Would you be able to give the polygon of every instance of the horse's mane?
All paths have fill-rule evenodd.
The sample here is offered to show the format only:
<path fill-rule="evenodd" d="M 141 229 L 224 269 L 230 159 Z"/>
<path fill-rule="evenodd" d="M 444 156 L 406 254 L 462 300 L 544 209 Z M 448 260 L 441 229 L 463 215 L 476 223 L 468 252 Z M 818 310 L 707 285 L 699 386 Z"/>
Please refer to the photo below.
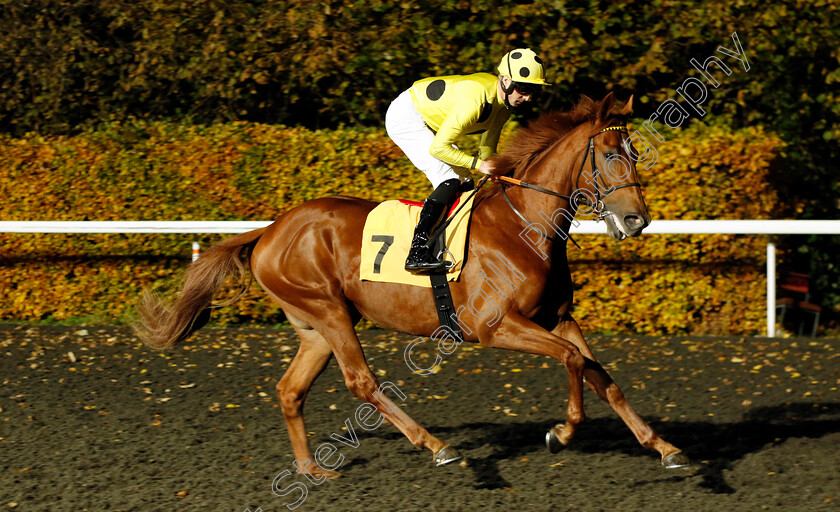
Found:
<path fill-rule="evenodd" d="M 598 120 L 598 116 L 607 101 L 611 103 L 607 107 L 610 113 L 605 120 L 622 117 L 618 114 L 612 111 L 613 99 L 611 94 L 599 102 L 584 95 L 569 111 L 557 110 L 545 113 L 527 125 L 516 130 L 502 150 L 495 158 L 497 169 L 496 174 L 508 174 L 517 168 L 528 164 L 536 157 L 567 134 L 576 127 L 588 121 L 594 122 Z"/>

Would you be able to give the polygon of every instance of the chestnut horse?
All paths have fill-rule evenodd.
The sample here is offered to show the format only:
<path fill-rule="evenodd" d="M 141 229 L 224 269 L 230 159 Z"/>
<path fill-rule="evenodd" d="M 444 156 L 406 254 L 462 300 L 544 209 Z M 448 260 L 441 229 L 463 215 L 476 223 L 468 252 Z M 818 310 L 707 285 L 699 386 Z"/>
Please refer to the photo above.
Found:
<path fill-rule="evenodd" d="M 570 394 L 565 422 L 552 428 L 546 436 L 552 452 L 567 444 L 584 418 L 582 391 L 584 382 L 621 417 L 641 444 L 658 452 L 665 467 L 686 466 L 689 459 L 677 448 L 659 437 L 626 401 L 624 395 L 592 353 L 570 311 L 573 289 L 566 253 L 565 236 L 531 236 L 528 243 L 519 235 L 547 212 L 575 211 L 568 198 L 577 189 L 580 203 L 597 204 L 613 238 L 636 237 L 651 222 L 638 183 L 624 124 L 632 108 L 632 99 L 619 109 L 611 93 L 599 103 L 584 97 L 571 111 L 548 113 L 518 131 L 497 158 L 498 169 L 536 189 L 498 184 L 478 190 L 471 220 L 468 255 L 459 280 L 450 284 L 455 305 L 469 303 L 471 312 L 494 308 L 501 313 L 491 324 L 483 317 L 467 314 L 457 316 L 466 341 L 477 341 L 486 346 L 554 357 L 568 369 Z M 214 293 L 230 273 L 248 283 L 247 265 L 263 289 L 281 306 L 300 339 L 300 348 L 276 388 L 295 456 L 301 468 L 317 477 L 339 475 L 316 465 L 307 441 L 302 408 L 309 389 L 334 354 L 350 392 L 372 405 L 416 446 L 429 449 L 438 465 L 460 460 L 459 452 L 418 424 L 378 389 L 378 381 L 367 363 L 354 328 L 362 316 L 387 329 L 427 337 L 440 326 L 431 288 L 360 280 L 360 249 L 365 218 L 377 203 L 336 195 L 311 201 L 280 215 L 271 226 L 232 237 L 213 246 L 188 268 L 182 292 L 169 304 L 147 291 L 139 308 L 141 320 L 136 331 L 148 345 L 161 349 L 186 339 L 206 321 Z M 486 291 L 477 294 L 500 253 L 511 265 L 494 265 L 492 271 L 515 284 L 515 291 L 498 289 L 494 300 Z M 631 163 L 620 182 L 613 173 L 599 173 L 618 154 Z M 569 233 L 571 217 L 551 215 L 561 234 Z"/>

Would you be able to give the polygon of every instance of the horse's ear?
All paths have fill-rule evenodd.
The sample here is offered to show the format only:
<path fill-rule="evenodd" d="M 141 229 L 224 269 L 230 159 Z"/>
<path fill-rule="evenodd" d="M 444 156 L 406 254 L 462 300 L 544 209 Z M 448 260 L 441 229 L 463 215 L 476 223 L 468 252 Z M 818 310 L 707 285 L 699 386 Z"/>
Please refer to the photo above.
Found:
<path fill-rule="evenodd" d="M 597 103 L 591 98 L 585 94 L 581 94 L 578 102 L 576 110 L 580 109 L 585 111 L 592 112 L 597 105 Z"/>
<path fill-rule="evenodd" d="M 610 92 L 603 100 L 601 103 L 600 109 L 597 116 L 597 119 L 602 120 L 606 119 L 610 114 L 615 102 L 615 98 L 613 92 Z"/>
<path fill-rule="evenodd" d="M 633 101 L 633 95 L 631 95 L 627 102 L 625 104 L 620 112 L 620 115 L 624 116 L 628 116 L 632 111 Z"/>

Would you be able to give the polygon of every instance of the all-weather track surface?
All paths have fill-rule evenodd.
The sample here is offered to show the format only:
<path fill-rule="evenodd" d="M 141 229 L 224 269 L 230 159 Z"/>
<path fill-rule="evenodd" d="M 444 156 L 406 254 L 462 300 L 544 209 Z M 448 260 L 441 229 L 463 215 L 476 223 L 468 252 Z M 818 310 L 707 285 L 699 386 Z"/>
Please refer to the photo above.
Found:
<path fill-rule="evenodd" d="M 465 463 L 434 468 L 431 453 L 415 448 L 387 422 L 369 431 L 359 427 L 354 412 L 362 402 L 348 393 L 334 360 L 317 381 L 305 404 L 312 448 L 329 441 L 339 450 L 329 460 L 340 465 L 342 477 L 315 484 L 295 472 L 294 461 L 274 389 L 298 346 L 291 329 L 249 328 L 205 328 L 185 344 L 163 353 L 146 348 L 124 327 L 69 327 L 0 325 L 0 510 L 41 511 L 281 511 L 308 492 L 298 511 L 459 511 L 463 510 L 580 511 L 839 510 L 840 500 L 840 340 L 674 337 L 590 336 L 593 349 L 639 413 L 662 435 L 685 451 L 695 463 L 690 469 L 663 470 L 655 454 L 640 447 L 619 418 L 589 390 L 585 395 L 588 417 L 568 448 L 554 455 L 544 446 L 545 431 L 564 417 L 568 377 L 559 363 L 546 358 L 463 345 L 444 359 L 438 374 L 414 375 L 405 364 L 403 350 L 413 338 L 375 329 L 360 333 L 368 359 L 381 382 L 392 382 L 405 394 L 404 409 L 434 434 L 454 445 L 466 458 Z M 433 343 L 424 343 L 412 352 L 415 362 L 429 366 L 434 359 Z"/>

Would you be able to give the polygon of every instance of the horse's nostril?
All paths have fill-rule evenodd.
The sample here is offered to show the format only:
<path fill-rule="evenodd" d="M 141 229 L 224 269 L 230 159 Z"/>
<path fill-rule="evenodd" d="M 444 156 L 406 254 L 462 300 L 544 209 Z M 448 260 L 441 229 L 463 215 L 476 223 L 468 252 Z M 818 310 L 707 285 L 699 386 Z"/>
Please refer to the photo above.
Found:
<path fill-rule="evenodd" d="M 624 219 L 625 224 L 631 228 L 635 228 L 643 225 L 643 220 L 639 216 L 635 215 L 627 215 Z"/>

